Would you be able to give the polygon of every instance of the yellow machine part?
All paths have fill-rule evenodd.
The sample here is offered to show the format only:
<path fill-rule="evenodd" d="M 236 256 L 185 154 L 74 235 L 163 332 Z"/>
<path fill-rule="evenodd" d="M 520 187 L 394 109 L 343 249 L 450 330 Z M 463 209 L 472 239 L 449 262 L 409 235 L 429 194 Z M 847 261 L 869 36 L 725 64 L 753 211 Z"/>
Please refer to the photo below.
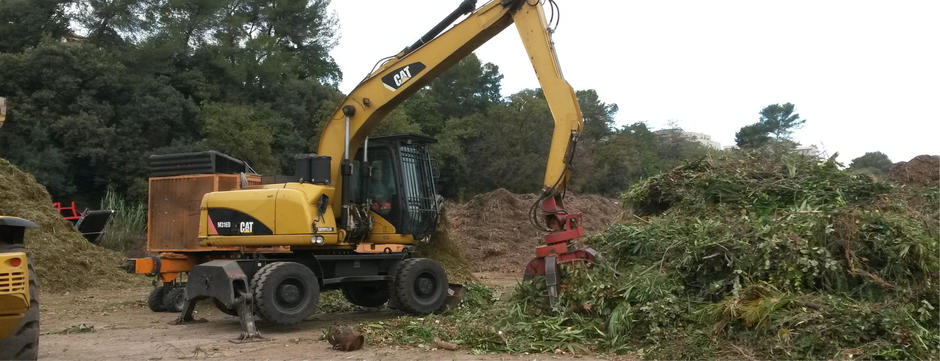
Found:
<path fill-rule="evenodd" d="M 29 307 L 29 278 L 28 265 L 26 254 L 22 252 L 11 252 L 7 253 L 0 253 L 0 338 L 6 337 L 17 326 Z M 14 259 L 18 259 L 19 266 L 12 266 L 15 262 Z"/>
<path fill-rule="evenodd" d="M 393 225 L 379 215 L 374 212 L 372 212 L 374 223 L 368 238 L 369 242 L 375 244 L 402 244 L 407 245 L 414 244 L 416 241 L 412 235 L 408 234 L 397 234 L 396 229 Z"/>
<path fill-rule="evenodd" d="M 317 205 L 322 195 L 332 199 L 334 192 L 334 187 L 305 183 L 286 183 L 279 184 L 265 185 L 255 189 L 208 193 L 203 197 L 200 213 L 200 226 L 199 230 L 200 244 L 204 246 L 324 246 L 341 247 L 350 245 L 340 244 L 345 235 L 337 227 L 332 208 L 327 207 L 321 215 Z M 268 234 L 254 234 L 250 233 L 229 235 L 221 235 L 210 221 L 209 209 L 222 209 L 234 211 L 251 217 L 265 226 L 271 232 Z M 315 236 L 323 238 L 320 244 L 314 243 Z"/>
<path fill-rule="evenodd" d="M 345 237 L 344 231 L 337 228 L 332 208 L 328 206 L 321 216 L 317 207 L 321 194 L 332 198 L 334 187 L 304 183 L 286 183 L 284 184 L 266 185 L 256 189 L 209 193 L 202 199 L 199 234 L 202 246 L 244 246 L 248 247 L 267 246 L 312 246 L 334 248 L 354 248 L 354 245 L 341 242 Z M 249 234 L 241 235 L 221 235 L 210 226 L 208 211 L 210 209 L 228 209 L 249 215 L 273 231 L 272 234 L 260 235 Z M 417 241 L 410 235 L 397 234 L 394 226 L 379 215 L 373 212 L 374 225 L 368 239 L 371 244 L 393 244 L 408 245 L 413 244 Z M 323 242 L 319 244 L 313 242 L 314 236 L 323 237 Z M 314 223 L 317 229 L 314 233 Z"/>

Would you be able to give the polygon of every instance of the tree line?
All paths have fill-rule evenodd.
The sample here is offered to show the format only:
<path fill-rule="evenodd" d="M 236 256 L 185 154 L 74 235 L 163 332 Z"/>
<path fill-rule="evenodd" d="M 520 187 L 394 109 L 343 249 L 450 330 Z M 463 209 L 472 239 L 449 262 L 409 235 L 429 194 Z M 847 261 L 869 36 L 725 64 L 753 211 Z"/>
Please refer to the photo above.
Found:
<path fill-rule="evenodd" d="M 342 95 L 336 88 L 342 74 L 328 52 L 336 43 L 336 19 L 329 14 L 327 0 L 147 0 L 6 0 L 0 3 L 0 95 L 9 98 L 9 120 L 0 133 L 0 154 L 36 176 L 57 199 L 83 199 L 95 204 L 108 186 L 138 199 L 146 198 L 146 158 L 148 154 L 216 149 L 247 160 L 261 173 L 277 173 L 291 166 L 291 155 L 311 150 L 308 140 L 318 131 L 316 119 L 325 118 Z M 76 35 L 77 28 L 84 29 L 82 36 Z"/>
<path fill-rule="evenodd" d="M 806 121 L 795 110 L 795 105 L 791 103 L 773 104 L 761 109 L 758 122 L 743 127 L 735 134 L 736 146 L 743 149 L 756 148 L 775 145 L 783 145 L 790 148 L 799 145 L 790 138 L 794 130 L 803 126 Z M 847 168 L 880 179 L 887 177 L 890 170 L 894 164 L 887 155 L 879 151 L 872 151 L 853 159 Z"/>

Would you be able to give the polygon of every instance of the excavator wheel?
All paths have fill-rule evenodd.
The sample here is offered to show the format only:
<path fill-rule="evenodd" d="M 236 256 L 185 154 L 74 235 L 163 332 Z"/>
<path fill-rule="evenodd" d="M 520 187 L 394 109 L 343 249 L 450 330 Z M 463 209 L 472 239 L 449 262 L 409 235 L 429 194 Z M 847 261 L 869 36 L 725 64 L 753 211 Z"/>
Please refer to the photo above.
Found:
<path fill-rule="evenodd" d="M 428 314 L 438 311 L 444 304 L 448 295 L 448 281 L 443 267 L 436 261 L 425 258 L 413 258 L 402 261 L 398 269 L 393 286 L 398 308 L 406 312 L 414 314 Z"/>
<path fill-rule="evenodd" d="M 149 295 L 147 300 L 147 304 L 149 308 L 152 312 L 166 312 L 163 301 L 166 290 L 166 286 L 158 286 L 153 289 Z"/>
<path fill-rule="evenodd" d="M 168 286 L 163 294 L 162 303 L 163 309 L 167 312 L 181 312 L 185 306 L 186 296 L 185 287 L 175 286 Z"/>
<path fill-rule="evenodd" d="M 301 322 L 315 311 L 319 295 L 319 285 L 315 274 L 306 266 L 293 262 L 276 262 L 263 266 L 254 276 L 251 282 L 255 307 L 264 319 L 279 325 L 289 325 Z"/>
<path fill-rule="evenodd" d="M 0 339 L 0 360 L 36 360 L 38 355 L 39 337 L 39 303 L 38 299 L 39 289 L 36 273 L 33 268 L 31 258 L 27 256 L 27 264 L 29 275 L 29 290 L 30 304 L 24 316 L 11 334 L 4 338 Z M 14 246 L 10 251 L 19 252 L 23 252 L 23 249 Z M 5 248 L 0 251 L 6 251 Z"/>
<path fill-rule="evenodd" d="M 389 301 L 390 297 L 390 287 L 388 282 L 357 282 L 347 284 L 342 286 L 342 292 L 345 298 L 352 304 L 364 307 L 378 307 Z"/>

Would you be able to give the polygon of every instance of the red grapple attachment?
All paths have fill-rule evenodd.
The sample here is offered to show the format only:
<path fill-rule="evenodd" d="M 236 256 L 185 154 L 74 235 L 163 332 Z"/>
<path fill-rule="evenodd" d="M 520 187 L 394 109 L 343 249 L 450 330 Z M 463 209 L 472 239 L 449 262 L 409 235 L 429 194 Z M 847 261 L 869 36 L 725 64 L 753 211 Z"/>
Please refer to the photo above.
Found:
<path fill-rule="evenodd" d="M 575 248 L 572 241 L 585 235 L 581 221 L 582 213 L 570 214 L 564 209 L 563 203 L 555 197 L 546 197 L 541 205 L 546 224 L 553 231 L 545 237 L 545 244 L 536 248 L 536 257 L 527 264 L 524 274 L 524 279 L 528 280 L 537 275 L 544 276 L 549 293 L 549 301 L 553 306 L 558 294 L 559 274 L 559 265 L 567 263 L 591 263 L 595 260 L 596 251 L 591 248 Z"/>

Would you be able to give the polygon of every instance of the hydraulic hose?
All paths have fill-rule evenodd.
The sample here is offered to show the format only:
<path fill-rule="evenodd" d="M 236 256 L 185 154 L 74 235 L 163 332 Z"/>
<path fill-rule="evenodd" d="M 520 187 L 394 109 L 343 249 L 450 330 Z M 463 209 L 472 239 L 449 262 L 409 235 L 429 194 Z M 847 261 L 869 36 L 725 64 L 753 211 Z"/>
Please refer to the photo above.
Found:
<path fill-rule="evenodd" d="M 421 46 L 435 38 L 439 34 L 448 26 L 453 23 L 456 19 L 465 14 L 472 12 L 476 6 L 476 0 L 464 0 L 456 9 L 410 46 L 406 47 L 402 52 L 402 56 L 407 55 Z"/>

